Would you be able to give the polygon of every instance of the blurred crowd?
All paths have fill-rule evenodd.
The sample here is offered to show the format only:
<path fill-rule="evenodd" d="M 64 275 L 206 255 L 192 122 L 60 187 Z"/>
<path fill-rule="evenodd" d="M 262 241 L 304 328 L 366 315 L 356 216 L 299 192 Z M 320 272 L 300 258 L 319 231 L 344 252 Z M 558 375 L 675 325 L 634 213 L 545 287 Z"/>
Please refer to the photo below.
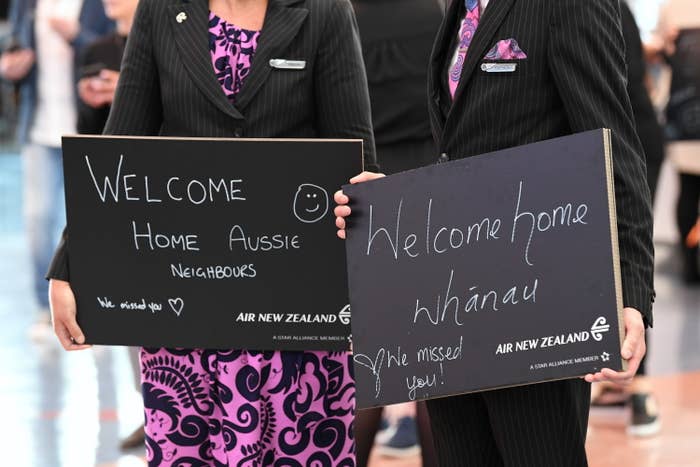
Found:
<path fill-rule="evenodd" d="M 138 0 L 0 0 L 0 36 L 3 45 L 0 60 L 0 149 L 18 149 L 22 158 L 23 213 L 31 258 L 37 319 L 29 332 L 36 341 L 52 339 L 45 277 L 59 234 L 65 223 L 61 161 L 61 134 L 100 134 L 108 117 L 119 76 L 120 63 Z M 666 0 L 660 7 L 658 26 L 643 42 L 631 9 L 623 2 L 621 27 L 627 44 L 628 89 L 635 113 L 637 129 L 645 150 L 649 185 L 654 197 L 662 163 L 667 157 L 678 173 L 680 189 L 676 212 L 683 280 L 690 286 L 700 287 L 700 272 L 698 264 L 700 181 L 700 11 L 696 0 Z M 388 174 L 421 166 L 434 159 L 435 154 L 425 99 L 427 63 L 433 38 L 441 21 L 444 4 L 436 0 L 354 0 L 368 78 L 379 163 Z M 436 465 L 425 407 L 409 405 L 360 413 L 357 420 L 358 465 L 366 465 L 373 447 L 386 456 L 412 456 L 423 450 L 423 466 Z M 659 411 L 643 368 L 632 386 L 625 389 L 611 385 L 598 385 L 593 392 L 593 405 L 630 405 L 633 414 L 628 427 L 630 435 L 647 436 L 657 433 L 660 425 Z M 142 429 L 121 442 L 126 449 L 143 445 Z"/>

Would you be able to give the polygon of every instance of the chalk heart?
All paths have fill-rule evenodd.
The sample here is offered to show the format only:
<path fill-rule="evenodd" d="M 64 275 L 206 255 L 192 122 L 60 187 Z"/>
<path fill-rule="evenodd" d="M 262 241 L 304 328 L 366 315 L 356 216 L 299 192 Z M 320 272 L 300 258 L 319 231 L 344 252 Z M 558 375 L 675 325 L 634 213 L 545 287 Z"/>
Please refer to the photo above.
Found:
<path fill-rule="evenodd" d="M 168 300 L 168 302 L 170 306 L 177 316 L 179 317 L 182 311 L 184 306 L 184 302 L 182 298 L 172 298 Z"/>

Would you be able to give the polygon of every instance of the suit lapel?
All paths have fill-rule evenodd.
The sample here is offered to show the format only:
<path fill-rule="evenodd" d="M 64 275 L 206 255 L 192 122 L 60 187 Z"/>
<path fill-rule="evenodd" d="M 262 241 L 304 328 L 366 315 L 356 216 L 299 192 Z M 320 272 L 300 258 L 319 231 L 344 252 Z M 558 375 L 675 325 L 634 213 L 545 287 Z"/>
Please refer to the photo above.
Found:
<path fill-rule="evenodd" d="M 195 84 L 200 90 L 214 105 L 227 114 L 237 119 L 243 119 L 243 115 L 233 106 L 224 93 L 218 81 L 214 72 L 209 45 L 209 10 L 207 0 L 192 0 L 177 3 L 169 6 L 169 16 L 167 20 L 173 29 L 173 37 L 182 57 L 182 61 Z"/>
<path fill-rule="evenodd" d="M 459 84 L 454 97 L 454 102 L 458 101 L 464 89 L 472 77 L 474 72 L 492 44 L 496 33 L 498 29 L 505 19 L 515 0 L 491 0 L 484 11 L 467 54 L 463 68 Z"/>
<path fill-rule="evenodd" d="M 459 11 L 461 0 L 452 1 L 437 33 L 431 54 L 428 73 L 428 81 L 430 113 L 435 123 L 439 125 L 438 129 L 441 133 L 444 120 L 440 106 L 441 81 L 444 64 L 448 54 L 447 50 L 451 42 L 452 26 L 456 21 L 456 17 Z"/>
<path fill-rule="evenodd" d="M 302 0 L 270 0 L 255 54 L 252 60 L 250 72 L 236 98 L 236 104 L 239 109 L 244 109 L 266 81 L 271 71 L 270 59 L 283 58 L 297 59 L 300 57 L 285 57 L 281 55 L 285 50 L 298 32 L 308 15 L 309 11 L 303 8 L 293 8 L 292 5 Z"/>

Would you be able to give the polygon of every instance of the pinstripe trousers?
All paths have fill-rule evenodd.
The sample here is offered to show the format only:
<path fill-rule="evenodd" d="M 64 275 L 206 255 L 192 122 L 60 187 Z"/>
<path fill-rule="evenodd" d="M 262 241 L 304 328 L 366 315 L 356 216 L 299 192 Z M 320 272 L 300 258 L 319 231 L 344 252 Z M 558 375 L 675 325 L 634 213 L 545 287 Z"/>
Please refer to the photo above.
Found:
<path fill-rule="evenodd" d="M 585 444 L 590 402 L 590 385 L 581 379 L 574 379 L 456 396 L 428 401 L 428 406 L 440 467 L 587 467 Z"/>

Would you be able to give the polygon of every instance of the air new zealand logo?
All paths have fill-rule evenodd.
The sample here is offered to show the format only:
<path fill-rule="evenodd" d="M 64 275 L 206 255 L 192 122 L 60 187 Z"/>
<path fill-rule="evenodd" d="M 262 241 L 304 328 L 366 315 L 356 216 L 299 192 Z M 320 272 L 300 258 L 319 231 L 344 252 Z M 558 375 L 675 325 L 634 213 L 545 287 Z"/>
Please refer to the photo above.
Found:
<path fill-rule="evenodd" d="M 610 329 L 610 325 L 608 325 L 605 317 L 599 317 L 594 323 L 591 329 L 591 334 L 593 338 L 597 341 L 601 341 L 603 337 L 602 334 L 608 332 Z"/>
<path fill-rule="evenodd" d="M 351 316 L 350 305 L 348 304 L 340 311 L 338 315 L 340 320 L 342 324 L 347 325 L 350 323 Z"/>

